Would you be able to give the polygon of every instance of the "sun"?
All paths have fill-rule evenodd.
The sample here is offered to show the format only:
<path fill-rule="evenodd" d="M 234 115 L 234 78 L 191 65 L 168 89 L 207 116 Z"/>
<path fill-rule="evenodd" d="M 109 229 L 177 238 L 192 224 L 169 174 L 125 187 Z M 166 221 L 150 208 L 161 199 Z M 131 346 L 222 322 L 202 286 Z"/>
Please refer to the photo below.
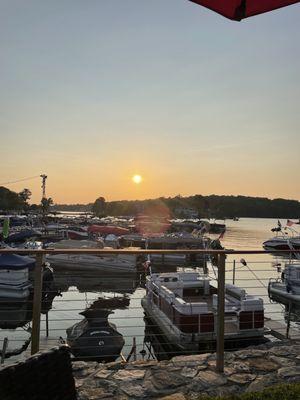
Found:
<path fill-rule="evenodd" d="M 135 184 L 139 184 L 141 183 L 143 179 L 141 175 L 136 174 L 136 176 L 135 174 L 132 178 L 132 180 Z"/>

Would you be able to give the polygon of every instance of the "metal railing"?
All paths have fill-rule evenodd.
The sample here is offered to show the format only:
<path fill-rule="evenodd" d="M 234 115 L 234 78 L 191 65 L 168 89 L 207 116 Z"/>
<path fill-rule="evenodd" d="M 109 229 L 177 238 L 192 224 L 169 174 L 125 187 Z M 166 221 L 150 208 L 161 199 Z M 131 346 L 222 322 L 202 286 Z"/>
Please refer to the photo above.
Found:
<path fill-rule="evenodd" d="M 224 367 L 224 343 L 225 321 L 225 286 L 226 256 L 255 255 L 271 254 L 275 255 L 290 254 L 296 252 L 289 250 L 272 251 L 258 250 L 203 250 L 198 249 L 186 250 L 171 250 L 127 249 L 44 249 L 40 250 L 26 249 L 0 249 L 0 254 L 15 254 L 36 256 L 34 275 L 32 323 L 31 342 L 31 354 L 34 354 L 40 350 L 41 316 L 42 306 L 43 266 L 46 255 L 68 254 L 69 255 L 108 255 L 106 254 L 118 255 L 122 254 L 147 255 L 160 254 L 165 256 L 172 254 L 183 254 L 187 255 L 196 254 L 201 254 L 204 256 L 212 256 L 217 257 L 217 269 L 218 273 L 217 280 L 218 281 L 217 290 L 218 299 L 217 306 L 217 324 L 216 341 L 217 345 L 216 352 L 216 370 L 223 373 Z M 234 259 L 232 273 L 232 281 L 235 282 L 236 278 L 236 263 Z M 71 271 L 69 276 L 72 276 Z"/>

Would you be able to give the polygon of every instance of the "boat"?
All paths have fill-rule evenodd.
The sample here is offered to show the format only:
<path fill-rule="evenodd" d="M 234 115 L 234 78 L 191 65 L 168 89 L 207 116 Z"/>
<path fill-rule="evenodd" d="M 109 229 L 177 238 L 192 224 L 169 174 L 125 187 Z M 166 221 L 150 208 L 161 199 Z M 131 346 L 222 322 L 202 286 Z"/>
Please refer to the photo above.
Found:
<path fill-rule="evenodd" d="M 288 236 L 279 235 L 268 240 L 263 243 L 263 245 L 264 249 L 269 250 L 292 250 L 292 251 L 296 250 L 300 250 L 300 236 L 292 236 L 294 237 Z"/>
<path fill-rule="evenodd" d="M 34 268 L 35 263 L 35 259 L 29 257 L 25 257 L 14 254 L 0 254 L 0 298 L 4 301 L 3 299 L 7 299 L 24 300 L 28 298 L 30 293 L 30 289 L 32 285 L 29 279 L 29 270 Z"/>
<path fill-rule="evenodd" d="M 136 246 L 145 249 L 153 249 L 157 250 L 164 249 L 184 250 L 197 249 L 205 249 L 209 247 L 210 243 L 210 239 L 201 235 L 197 235 L 184 232 L 186 233 L 177 233 L 145 236 L 138 234 L 125 235 L 119 238 L 119 242 L 121 246 Z M 157 254 L 150 254 L 150 260 L 152 264 L 174 265 L 181 266 L 185 265 L 188 263 L 203 263 L 205 257 L 201 254 L 169 254 L 165 255 Z"/>
<path fill-rule="evenodd" d="M 124 228 L 122 227 L 106 225 L 90 225 L 87 230 L 90 234 L 105 236 L 111 234 L 118 236 L 122 235 L 127 234 L 130 232 L 129 229 Z"/>
<path fill-rule="evenodd" d="M 123 336 L 117 331 L 116 326 L 108 321 L 108 316 L 114 312 L 111 309 L 98 307 L 111 307 L 111 302 L 119 304 L 114 304 L 114 307 L 126 308 L 129 304 L 129 298 L 123 298 L 121 299 L 100 299 L 93 303 L 91 307 L 79 314 L 86 318 L 67 329 L 67 342 L 73 355 L 78 359 L 82 360 L 104 362 L 110 362 L 114 361 L 118 358 L 125 343 Z"/>
<path fill-rule="evenodd" d="M 170 343 L 178 350 L 189 353 L 215 350 L 216 346 L 217 324 L 217 306 L 218 302 L 217 289 L 207 275 L 202 275 L 196 272 L 178 272 L 172 273 L 152 274 L 146 278 L 146 294 L 141 302 L 146 314 L 162 332 L 169 344 Z M 247 345 L 265 342 L 264 333 L 264 307 L 263 300 L 259 297 L 247 294 L 245 290 L 230 284 L 226 284 L 225 305 L 225 347 L 243 347 Z"/>
<path fill-rule="evenodd" d="M 289 263 L 286 263 L 283 271 L 280 278 L 274 279 L 272 278 L 269 280 L 268 289 L 269 298 L 274 301 L 283 304 L 287 306 L 293 306 L 299 308 L 300 306 L 300 262 L 293 262 Z"/>
<path fill-rule="evenodd" d="M 105 254 L 101 255 L 91 254 L 49 254 L 46 259 L 49 261 L 52 267 L 61 267 L 65 269 L 91 271 L 98 270 L 118 272 L 135 272 L 139 261 L 138 255 L 132 254 Z M 48 248 L 57 249 L 80 249 L 85 250 L 89 249 L 98 250 L 103 249 L 103 241 L 99 240 L 98 241 L 84 240 L 80 241 L 76 240 L 62 240 L 62 241 L 50 244 Z"/>
<path fill-rule="evenodd" d="M 72 226 L 62 231 L 64 238 L 74 240 L 87 240 L 89 239 L 89 235 L 88 234 L 87 229 L 77 226 Z"/>
<path fill-rule="evenodd" d="M 9 244 L 16 243 L 22 243 L 30 239 L 35 239 L 40 237 L 41 235 L 41 233 L 39 231 L 31 229 L 22 229 L 22 230 L 15 232 L 11 233 L 5 241 L 5 243 Z"/>
<path fill-rule="evenodd" d="M 271 231 L 276 233 L 276 236 L 263 242 L 263 246 L 265 250 L 289 250 L 293 251 L 296 250 L 300 250 L 300 234 L 295 229 L 291 228 L 289 224 L 289 219 L 287 222 L 287 226 L 283 228 L 281 222 L 278 220 L 277 226 L 271 229 Z"/>

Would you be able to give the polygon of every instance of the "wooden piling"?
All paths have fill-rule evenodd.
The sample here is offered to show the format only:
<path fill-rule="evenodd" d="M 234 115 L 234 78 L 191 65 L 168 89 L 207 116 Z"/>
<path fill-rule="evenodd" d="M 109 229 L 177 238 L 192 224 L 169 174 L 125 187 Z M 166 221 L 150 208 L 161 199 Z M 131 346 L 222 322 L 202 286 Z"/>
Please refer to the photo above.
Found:
<path fill-rule="evenodd" d="M 33 310 L 32 331 L 31 352 L 31 356 L 39 351 L 40 337 L 40 327 L 41 311 L 42 289 L 43 262 L 43 254 L 37 252 L 36 257 L 36 261 L 34 275 L 34 287 Z"/>
<path fill-rule="evenodd" d="M 217 316 L 217 350 L 216 371 L 222 373 L 224 370 L 224 325 L 225 303 L 225 262 L 226 258 L 225 254 L 218 254 L 218 293 Z"/>

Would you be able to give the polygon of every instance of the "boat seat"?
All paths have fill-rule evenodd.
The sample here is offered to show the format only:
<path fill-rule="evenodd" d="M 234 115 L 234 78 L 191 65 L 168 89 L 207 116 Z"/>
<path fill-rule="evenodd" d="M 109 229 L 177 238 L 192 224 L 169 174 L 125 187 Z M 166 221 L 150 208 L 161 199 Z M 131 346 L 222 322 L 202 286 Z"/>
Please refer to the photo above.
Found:
<path fill-rule="evenodd" d="M 230 312 L 230 311 L 234 312 L 237 311 L 240 305 L 240 302 L 233 298 L 228 299 L 228 298 L 229 297 L 225 298 L 225 312 Z M 215 294 L 213 296 L 213 303 L 212 305 L 215 310 L 217 309 L 218 303 L 218 296 L 219 295 Z"/>
<path fill-rule="evenodd" d="M 72 373 L 72 369 L 70 355 L 70 349 L 66 346 L 62 346 L 42 353 L 38 353 L 24 361 L 4 367 L 0 367 L 0 400 L 52 400 L 56 399 L 71 400 L 76 400 L 76 395 L 75 382 Z"/>
<path fill-rule="evenodd" d="M 241 311 L 254 311 L 263 310 L 263 300 L 259 298 L 247 298 L 241 302 Z"/>
<path fill-rule="evenodd" d="M 175 298 L 174 305 L 177 311 L 178 311 L 182 314 L 188 315 L 197 314 L 203 313 L 204 314 L 209 312 L 207 303 L 203 302 L 197 302 L 189 303 L 185 302 L 182 298 Z"/>

